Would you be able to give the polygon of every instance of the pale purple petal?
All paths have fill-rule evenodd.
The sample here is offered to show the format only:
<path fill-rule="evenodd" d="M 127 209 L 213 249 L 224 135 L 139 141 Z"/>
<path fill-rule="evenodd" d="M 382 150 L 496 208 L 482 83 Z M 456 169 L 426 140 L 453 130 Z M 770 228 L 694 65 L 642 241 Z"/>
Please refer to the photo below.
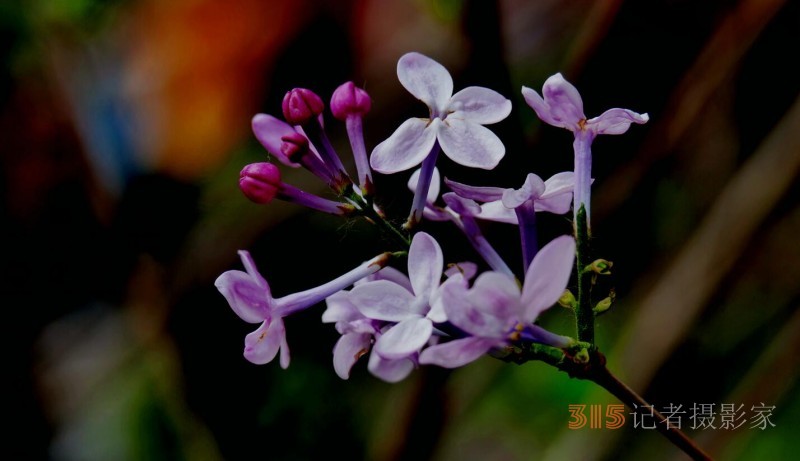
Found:
<path fill-rule="evenodd" d="M 574 172 L 570 171 L 558 173 L 552 176 L 544 182 L 545 189 L 541 197 L 542 199 L 568 192 L 572 192 L 574 188 Z"/>
<path fill-rule="evenodd" d="M 441 178 L 438 169 L 434 167 L 431 180 L 426 199 L 426 203 L 430 205 L 434 204 L 439 195 L 441 186 Z M 417 186 L 421 172 L 421 168 L 414 171 L 408 181 L 407 186 L 412 192 L 416 191 Z"/>
<path fill-rule="evenodd" d="M 525 310 L 524 316 L 521 320 L 528 322 L 533 322 L 541 312 L 554 305 L 564 292 L 571 275 L 575 257 L 575 241 L 573 237 L 564 235 L 553 240 L 542 248 L 535 256 L 526 274 L 522 292 L 522 304 Z"/>
<path fill-rule="evenodd" d="M 281 345 L 285 340 L 285 330 L 282 318 L 272 318 L 274 319 L 264 321 L 259 328 L 246 336 L 245 341 L 244 357 L 252 363 L 259 365 L 268 363 L 275 358 Z"/>
<path fill-rule="evenodd" d="M 568 212 L 572 204 L 573 198 L 572 191 L 568 191 L 557 195 L 550 196 L 546 198 L 541 198 L 534 202 L 534 210 L 537 212 L 549 212 L 555 214 L 564 214 Z"/>
<path fill-rule="evenodd" d="M 470 280 L 477 274 L 478 266 L 472 262 L 466 261 L 457 263 L 449 264 L 447 268 L 443 273 L 449 278 L 459 274 L 464 277 L 465 280 Z"/>
<path fill-rule="evenodd" d="M 459 215 L 473 217 L 481 212 L 481 207 L 473 200 L 464 198 L 453 192 L 448 192 L 443 195 L 443 199 L 449 208 Z"/>
<path fill-rule="evenodd" d="M 249 251 L 245 250 L 240 250 L 236 253 L 238 253 L 247 273 L 250 275 L 257 284 L 265 288 L 268 294 L 270 293 L 269 285 L 257 269 L 254 261 Z"/>
<path fill-rule="evenodd" d="M 369 358 L 368 367 L 369 371 L 375 376 L 387 382 L 392 383 L 399 382 L 407 377 L 415 367 L 415 362 L 409 358 L 405 358 L 397 360 L 391 360 L 383 358 L 373 350 Z"/>
<path fill-rule="evenodd" d="M 290 362 L 290 352 L 288 344 L 285 333 L 285 331 L 281 338 L 280 355 L 279 359 L 279 363 L 282 369 L 288 369 Z M 282 325 L 283 323 L 281 318 Z"/>
<path fill-rule="evenodd" d="M 443 152 L 453 161 L 464 166 L 485 169 L 493 169 L 505 155 L 505 148 L 502 142 L 492 131 L 477 123 L 465 120 L 448 118 L 439 129 L 438 139 Z"/>
<path fill-rule="evenodd" d="M 256 137 L 265 149 L 285 165 L 296 168 L 300 166 L 299 164 L 291 161 L 281 152 L 281 146 L 283 142 L 281 138 L 286 135 L 296 133 L 295 129 L 288 124 L 272 116 L 265 114 L 258 114 L 253 117 L 251 124 L 253 131 Z"/>
<path fill-rule="evenodd" d="M 481 202 L 487 202 L 499 200 L 502 198 L 503 192 L 507 189 L 498 187 L 471 186 L 454 181 L 445 178 L 445 183 L 450 189 L 461 197 Z"/>
<path fill-rule="evenodd" d="M 431 336 L 433 329 L 432 323 L 430 319 L 422 317 L 415 317 L 406 319 L 390 328 L 378 338 L 375 344 L 375 351 L 384 358 L 389 359 L 399 359 L 410 355 L 418 351 L 427 343 Z"/>
<path fill-rule="evenodd" d="M 419 362 L 422 364 L 436 365 L 447 368 L 454 368 L 462 366 L 479 358 L 487 352 L 499 342 L 495 339 L 490 339 L 478 337 L 469 337 L 458 339 L 426 348 L 420 355 Z"/>
<path fill-rule="evenodd" d="M 522 187 L 518 189 L 506 189 L 503 194 L 502 201 L 503 204 L 506 208 L 513 209 L 518 207 L 529 200 L 536 200 L 541 196 L 545 189 L 545 184 L 538 175 L 529 172 Z"/>
<path fill-rule="evenodd" d="M 427 105 L 436 115 L 443 112 L 453 92 L 453 80 L 445 67 L 427 56 L 414 52 L 403 55 L 398 61 L 397 72 L 400 83 L 413 95 Z"/>
<path fill-rule="evenodd" d="M 434 238 L 428 234 L 423 232 L 418 232 L 413 238 L 408 255 L 408 267 L 409 277 L 414 293 L 418 299 L 428 302 L 432 293 L 439 285 L 443 270 L 443 257 L 441 248 Z"/>
<path fill-rule="evenodd" d="M 335 345 L 333 351 L 333 362 L 335 371 L 339 377 L 345 380 L 349 378 L 351 369 L 358 359 L 369 351 L 371 340 L 371 335 L 360 333 L 350 333 L 342 335 Z"/>
<path fill-rule="evenodd" d="M 510 224 L 518 224 L 518 219 L 514 210 L 505 207 L 501 200 L 485 203 L 480 206 L 480 213 L 474 217 L 485 220 Z"/>
<path fill-rule="evenodd" d="M 409 279 L 409 278 L 402 272 L 392 267 L 384 267 L 384 268 L 359 282 L 356 282 L 357 285 L 370 281 L 385 280 L 395 283 L 405 288 L 410 292 L 414 292 Z"/>
<path fill-rule="evenodd" d="M 545 102 L 538 92 L 530 88 L 523 86 L 521 91 L 526 102 L 536 113 L 540 120 L 548 124 L 558 127 L 567 128 L 566 125 L 552 117 L 549 106 Z"/>
<path fill-rule="evenodd" d="M 577 129 L 580 121 L 585 119 L 582 99 L 578 91 L 573 85 L 563 78 L 562 74 L 558 73 L 546 79 L 543 88 L 543 96 L 550 110 L 550 116 L 564 127 L 572 130 Z"/>
<path fill-rule="evenodd" d="M 520 307 L 519 301 L 520 297 L 518 289 L 513 279 L 507 275 L 496 272 L 485 272 L 479 276 L 472 289 L 467 290 L 464 284 L 450 278 L 442 285 L 441 300 L 449 321 L 464 331 L 477 336 L 493 338 L 503 338 L 518 320 Z"/>
<path fill-rule="evenodd" d="M 608 134 L 613 135 L 626 133 L 632 123 L 643 124 L 648 122 L 649 118 L 648 114 L 640 114 L 626 109 L 614 108 L 608 110 L 599 116 L 588 120 L 586 124 L 586 128 L 592 130 L 597 134 Z"/>
<path fill-rule="evenodd" d="M 381 173 L 388 174 L 406 170 L 418 165 L 427 157 L 434 145 L 440 121 L 438 119 L 431 122 L 427 119 L 411 118 L 402 123 L 390 137 L 375 147 L 370 157 L 370 164 L 373 169 Z"/>
<path fill-rule="evenodd" d="M 257 283 L 249 274 L 236 270 L 223 272 L 215 281 L 215 286 L 226 299 L 234 312 L 244 321 L 250 323 L 260 323 L 270 315 L 274 302 L 265 288 Z"/>
<path fill-rule="evenodd" d="M 418 313 L 414 311 L 416 299 L 412 293 L 399 285 L 385 280 L 379 280 L 358 285 L 351 290 L 350 300 L 362 314 L 371 319 L 398 322 Z"/>
<path fill-rule="evenodd" d="M 495 91 L 487 88 L 475 86 L 471 86 L 463 89 L 455 94 L 450 100 L 446 108 L 447 112 L 451 112 L 447 116 L 447 121 L 451 118 L 460 118 L 484 125 L 489 124 L 496 123 L 506 118 L 510 113 L 512 104 L 511 101 Z"/>
<path fill-rule="evenodd" d="M 343 290 L 332 295 L 325 299 L 327 307 L 322 316 L 322 323 L 347 322 L 365 318 L 351 302 L 349 292 Z"/>

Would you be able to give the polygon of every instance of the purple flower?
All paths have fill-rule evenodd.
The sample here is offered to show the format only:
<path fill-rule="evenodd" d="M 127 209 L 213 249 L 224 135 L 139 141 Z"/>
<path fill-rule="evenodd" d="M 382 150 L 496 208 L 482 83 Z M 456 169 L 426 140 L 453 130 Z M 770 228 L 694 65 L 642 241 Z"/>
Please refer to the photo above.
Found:
<path fill-rule="evenodd" d="M 556 303 L 564 291 L 571 275 L 575 252 L 575 242 L 571 236 L 563 236 L 555 239 L 541 249 L 534 258 L 526 274 L 521 292 L 513 277 L 497 272 L 487 272 L 480 275 L 470 289 L 456 276 L 449 279 L 440 287 L 441 303 L 449 321 L 470 336 L 429 347 L 422 352 L 419 359 L 420 364 L 433 364 L 449 368 L 459 367 L 476 359 L 493 348 L 504 347 L 520 337 L 522 331 L 527 333 L 527 338 L 564 348 L 571 343 L 571 339 L 550 333 L 532 324 L 541 313 Z"/>
<path fill-rule="evenodd" d="M 342 335 L 333 348 L 333 364 L 337 375 L 343 379 L 348 379 L 352 367 L 358 359 L 369 352 L 374 340 L 380 337 L 384 331 L 393 324 L 368 318 L 360 312 L 350 300 L 351 296 L 349 291 L 343 290 L 326 298 L 327 308 L 322 317 L 322 321 L 326 323 L 334 323 L 338 332 Z M 415 355 L 398 359 L 384 359 L 373 351 L 369 359 L 368 368 L 371 373 L 381 379 L 388 382 L 397 382 L 405 378 L 415 368 L 417 363 Z M 376 280 L 389 280 L 411 289 L 410 283 L 407 277 L 395 269 L 387 267 L 359 281 L 356 285 Z"/>
<path fill-rule="evenodd" d="M 249 323 L 261 323 L 258 329 L 246 336 L 244 354 L 246 359 L 255 364 L 264 364 L 273 360 L 280 349 L 280 363 L 283 369 L 288 367 L 290 358 L 283 320 L 286 316 L 314 305 L 329 296 L 351 285 L 357 281 L 381 269 L 389 259 L 389 253 L 380 255 L 364 263 L 347 273 L 323 285 L 276 299 L 272 295 L 268 284 L 258 271 L 248 251 L 238 251 L 247 272 L 235 270 L 228 271 L 219 276 L 215 282 L 215 286 L 226 299 L 233 310 L 241 319 Z"/>
<path fill-rule="evenodd" d="M 509 188 L 470 186 L 447 179 L 444 180 L 448 187 L 461 197 L 481 202 L 480 211 L 475 217 L 486 220 L 514 224 L 518 224 L 518 218 L 515 210 L 526 202 L 531 201 L 536 212 L 548 212 L 556 214 L 563 214 L 569 211 L 574 185 L 574 172 L 563 172 L 555 174 L 544 182 L 537 174 L 529 173 L 523 185 L 518 189 Z"/>
<path fill-rule="evenodd" d="M 522 93 L 526 101 L 534 110 L 542 121 L 554 126 L 567 129 L 574 132 L 575 176 L 574 212 L 576 217 L 581 204 L 585 207 L 588 225 L 590 213 L 591 157 L 591 143 L 597 134 L 621 134 L 626 132 L 632 123 L 643 124 L 649 120 L 648 114 L 641 114 L 625 109 L 616 108 L 610 109 L 599 116 L 587 120 L 584 114 L 582 98 L 576 88 L 557 73 L 546 80 L 543 87 L 543 98 L 534 90 L 526 87 L 522 87 Z"/>
<path fill-rule="evenodd" d="M 437 140 L 443 152 L 455 162 L 465 166 L 487 169 L 493 169 L 505 153 L 505 148 L 497 136 L 482 125 L 499 122 L 509 115 L 511 108 L 511 102 L 495 91 L 481 87 L 468 87 L 453 95 L 453 81 L 448 71 L 439 63 L 421 54 L 413 52 L 403 55 L 398 62 L 397 71 L 400 82 L 409 92 L 427 105 L 430 112 L 429 118 L 413 118 L 406 121 L 386 140 L 372 150 L 371 165 L 377 171 L 384 173 L 393 173 L 409 169 L 421 163 L 431 151 Z"/>
<path fill-rule="evenodd" d="M 572 172 L 563 172 L 555 175 L 545 182 L 538 176 L 530 172 L 520 189 L 505 189 L 494 187 L 478 187 L 466 185 L 445 179 L 449 187 L 462 198 L 486 202 L 475 217 L 483 219 L 506 222 L 513 222 L 519 225 L 524 270 L 526 270 L 538 250 L 536 223 L 536 212 L 547 211 L 557 214 L 567 213 L 571 202 L 574 180 Z"/>
<path fill-rule="evenodd" d="M 453 95 L 453 81 L 447 70 L 439 63 L 419 53 L 407 53 L 398 60 L 397 72 L 400 82 L 410 93 L 425 103 L 429 109 L 429 118 L 414 118 L 406 120 L 389 138 L 374 148 L 370 160 L 371 167 L 380 173 L 394 173 L 406 170 L 422 163 L 422 171 L 405 228 L 411 228 L 420 221 L 438 153 L 440 149 L 452 160 L 464 166 L 488 169 L 494 168 L 505 154 L 505 147 L 497 136 L 482 125 L 500 122 L 511 112 L 511 101 L 491 89 L 475 86 L 466 88 Z"/>
<path fill-rule="evenodd" d="M 354 287 L 350 294 L 350 301 L 367 318 L 380 321 L 396 323 L 385 330 L 375 343 L 375 351 L 385 359 L 401 359 L 416 353 L 428 342 L 433 332 L 433 323 L 447 321 L 442 309 L 432 309 L 432 298 L 439 285 L 443 270 L 443 255 L 438 243 L 429 235 L 420 231 L 413 238 L 408 255 L 408 268 L 410 287 L 396 281 L 384 280 L 371 281 Z"/>

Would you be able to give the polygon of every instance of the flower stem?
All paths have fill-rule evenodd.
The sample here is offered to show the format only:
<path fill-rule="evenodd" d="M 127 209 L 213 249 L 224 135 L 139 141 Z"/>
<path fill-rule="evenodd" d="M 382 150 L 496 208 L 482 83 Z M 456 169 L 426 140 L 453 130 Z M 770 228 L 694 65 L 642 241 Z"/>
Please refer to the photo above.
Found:
<path fill-rule="evenodd" d="M 578 305 L 575 310 L 577 327 L 577 336 L 579 340 L 589 343 L 594 344 L 594 327 L 595 315 L 591 303 L 592 272 L 584 269 L 591 264 L 591 255 L 590 238 L 586 210 L 582 204 L 576 214 L 575 230 L 576 230 L 577 249 L 576 260 L 578 279 Z"/>
<path fill-rule="evenodd" d="M 403 249 L 408 249 L 410 246 L 410 238 L 396 227 L 389 222 L 386 218 L 377 212 L 373 206 L 372 200 L 353 193 L 350 199 L 358 204 L 359 213 L 369 221 L 376 225 L 402 245 Z"/>
<path fill-rule="evenodd" d="M 657 430 L 671 442 L 695 460 L 711 460 L 712 458 L 706 453 L 678 428 L 669 423 L 668 419 L 654 408 L 633 390 L 613 375 L 606 367 L 602 366 L 595 369 L 593 374 L 588 378 L 605 389 L 632 409 L 645 412 L 654 416 L 657 422 Z"/>

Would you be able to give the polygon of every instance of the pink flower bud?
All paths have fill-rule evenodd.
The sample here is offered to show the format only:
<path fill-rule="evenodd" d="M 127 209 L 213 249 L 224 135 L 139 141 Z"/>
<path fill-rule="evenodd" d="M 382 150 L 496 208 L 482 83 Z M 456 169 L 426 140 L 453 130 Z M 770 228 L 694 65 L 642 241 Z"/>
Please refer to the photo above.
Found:
<path fill-rule="evenodd" d="M 301 88 L 296 88 L 286 93 L 282 103 L 282 108 L 285 120 L 292 125 L 304 125 L 320 114 L 321 114 L 324 108 L 324 104 L 320 97 L 310 90 Z"/>
<path fill-rule="evenodd" d="M 246 197 L 252 201 L 259 204 L 266 204 L 272 201 L 277 194 L 281 185 L 281 177 L 279 169 L 273 163 L 262 162 L 250 164 L 244 167 L 240 173 L 239 187 Z"/>
<path fill-rule="evenodd" d="M 340 120 L 345 120 L 350 115 L 357 115 L 362 116 L 370 110 L 371 106 L 371 100 L 367 92 L 362 89 L 357 87 L 350 81 L 339 86 L 334 92 L 331 99 L 330 106 L 331 111 L 336 118 Z"/>
<path fill-rule="evenodd" d="M 309 144 L 307 138 L 301 134 L 296 132 L 289 133 L 281 137 L 281 143 L 280 152 L 284 155 L 291 161 L 295 162 L 299 162 L 299 159 L 309 150 Z"/>

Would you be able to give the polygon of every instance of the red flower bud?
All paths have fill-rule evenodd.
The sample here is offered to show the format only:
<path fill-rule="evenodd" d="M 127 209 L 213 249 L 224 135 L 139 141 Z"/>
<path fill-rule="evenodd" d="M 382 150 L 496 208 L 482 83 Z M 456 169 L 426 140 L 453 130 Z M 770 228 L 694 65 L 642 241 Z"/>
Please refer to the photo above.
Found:
<path fill-rule="evenodd" d="M 338 87 L 334 92 L 331 99 L 330 106 L 331 111 L 336 118 L 340 120 L 345 120 L 350 115 L 357 115 L 362 116 L 370 110 L 371 106 L 371 100 L 367 92 L 362 89 L 355 86 L 353 82 L 346 82 Z"/>
<path fill-rule="evenodd" d="M 292 125 L 303 125 L 312 120 L 324 111 L 324 104 L 320 97 L 310 90 L 301 88 L 296 88 L 286 93 L 282 103 L 282 108 L 285 120 Z"/>
<path fill-rule="evenodd" d="M 276 196 L 281 185 L 281 177 L 279 169 L 273 163 L 264 162 L 250 164 L 244 167 L 240 174 L 239 187 L 246 197 L 252 201 L 259 204 L 266 204 L 272 201 Z"/>

